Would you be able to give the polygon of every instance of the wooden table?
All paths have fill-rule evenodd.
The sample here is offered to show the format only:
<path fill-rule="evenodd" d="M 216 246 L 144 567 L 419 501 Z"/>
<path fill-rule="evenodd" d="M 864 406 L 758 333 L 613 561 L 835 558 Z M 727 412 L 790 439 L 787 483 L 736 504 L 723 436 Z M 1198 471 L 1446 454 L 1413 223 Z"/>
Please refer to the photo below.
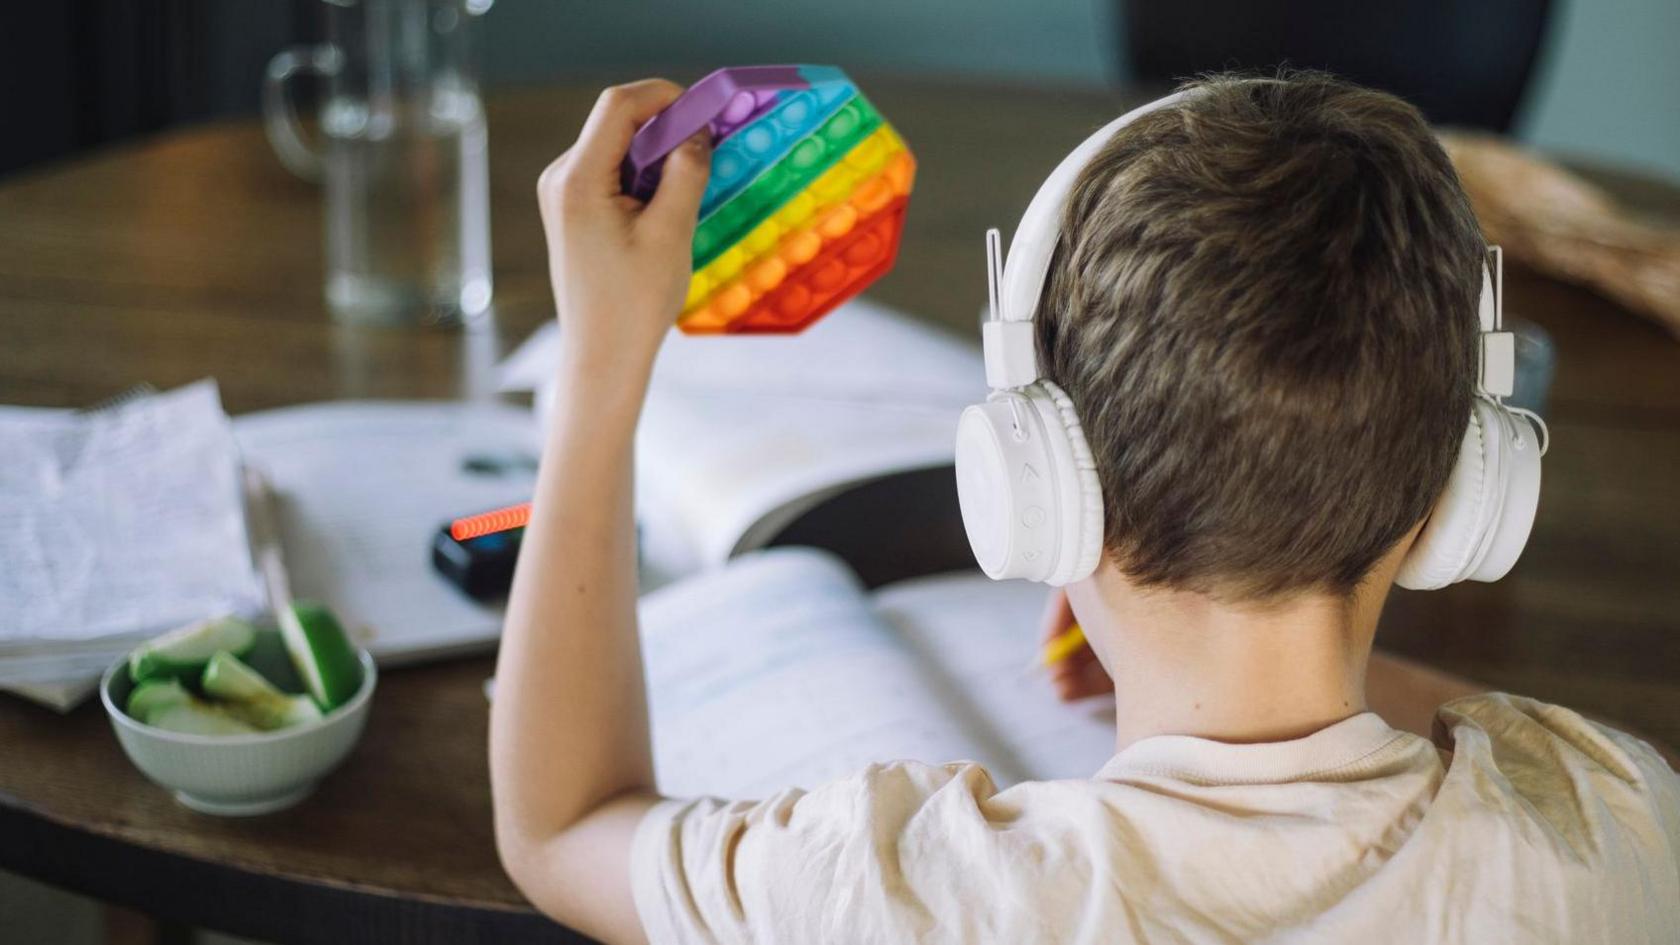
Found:
<path fill-rule="evenodd" d="M 473 331 L 358 329 L 332 323 L 321 304 L 320 206 L 316 190 L 280 169 L 253 123 L 211 126 L 124 146 L 0 183 L 0 403 L 83 405 L 142 380 L 166 388 L 214 374 L 231 413 L 336 397 L 487 398 L 488 366 L 551 314 L 533 187 L 539 169 L 573 137 L 594 91 L 563 87 L 502 94 L 490 107 L 496 292 L 494 318 Z M 184 810 L 125 762 L 96 704 L 64 716 L 0 696 L 0 866 L 178 921 L 277 941 L 549 941 L 567 936 L 531 911 L 499 869 L 492 846 L 485 748 L 487 708 L 479 687 L 491 664 L 483 657 L 387 673 L 364 742 L 309 802 L 279 815 L 248 820 L 211 819 Z M 1511 271 L 1508 311 L 1542 324 L 1558 342 L 1558 370 L 1548 418 L 1553 436 L 1539 521 L 1529 551 L 1508 580 L 1426 594 L 1399 593 L 1384 619 L 1381 645 L 1496 686 L 1583 708 L 1680 745 L 1680 343 L 1590 294 Z M 877 297 L 970 334 L 984 297 L 981 231 L 989 225 L 1011 226 L 1044 173 L 1076 141 L 1137 96 L 870 80 L 870 95 L 913 144 L 921 165 L 898 270 L 877 287 Z M 1638 181 L 1608 179 L 1649 210 L 1680 215 L 1680 192 Z"/>

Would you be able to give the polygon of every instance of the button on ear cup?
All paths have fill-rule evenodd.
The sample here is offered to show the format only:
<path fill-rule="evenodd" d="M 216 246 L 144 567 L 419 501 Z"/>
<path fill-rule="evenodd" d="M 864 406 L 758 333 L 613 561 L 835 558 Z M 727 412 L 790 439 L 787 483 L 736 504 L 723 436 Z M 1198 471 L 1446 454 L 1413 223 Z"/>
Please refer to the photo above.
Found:
<path fill-rule="evenodd" d="M 993 578 L 1021 578 L 1059 585 L 1088 576 L 1100 559 L 1102 532 L 1101 496 L 1090 454 L 1070 402 L 1060 390 L 1042 380 L 1018 389 L 996 392 L 984 403 L 967 408 L 957 426 L 956 467 L 959 503 L 970 544 L 983 571 Z"/>
<path fill-rule="evenodd" d="M 1063 486 L 1059 514 L 1064 534 L 1072 538 L 1068 553 L 1063 555 L 1046 583 L 1058 586 L 1088 577 L 1099 564 L 1103 543 L 1104 518 L 1101 491 L 1093 457 L 1072 402 L 1060 388 L 1050 381 L 1042 379 L 1035 384 L 1054 406 L 1056 423 L 1051 435 L 1058 435 L 1065 443 L 1072 462 Z"/>
<path fill-rule="evenodd" d="M 1066 541 L 1059 511 L 1063 504 L 1060 469 L 1071 466 L 1068 454 L 1056 455 L 1059 440 L 1047 423 L 1046 413 L 1054 413 L 1045 394 L 1028 388 L 993 393 L 985 403 L 967 408 L 958 424 L 956 454 L 959 503 L 970 542 L 982 570 L 994 579 L 1021 578 L 1037 581 L 1047 580 L 1065 554 L 1062 547 Z"/>

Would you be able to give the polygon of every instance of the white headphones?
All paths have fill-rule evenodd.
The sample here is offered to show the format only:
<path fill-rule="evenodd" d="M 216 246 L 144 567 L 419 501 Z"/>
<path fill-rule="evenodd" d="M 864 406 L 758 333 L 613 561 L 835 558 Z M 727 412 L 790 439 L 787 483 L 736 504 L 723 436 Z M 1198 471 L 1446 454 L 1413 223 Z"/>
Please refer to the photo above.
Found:
<path fill-rule="evenodd" d="M 986 232 L 989 315 L 981 330 L 987 381 L 991 391 L 985 402 L 966 407 L 958 423 L 955 456 L 959 504 L 970 544 L 981 569 L 993 579 L 1023 578 L 1060 587 L 1094 572 L 1103 552 L 1103 502 L 1092 456 L 1071 401 L 1061 389 L 1040 375 L 1033 322 L 1059 234 L 1063 211 L 1078 174 L 1119 129 L 1147 113 L 1175 104 L 1194 92 L 1179 92 L 1124 114 L 1095 132 L 1062 160 L 1031 200 L 1016 230 L 1005 266 L 997 229 Z M 1502 404 L 1514 380 L 1514 335 L 1502 330 L 1502 254 L 1494 246 L 1492 269 L 1485 268 L 1479 311 L 1481 334 L 1477 390 L 1459 459 L 1423 531 L 1404 561 L 1396 581 L 1406 588 L 1433 589 L 1462 580 L 1495 581 L 1509 572 L 1526 542 L 1537 508 L 1546 426 L 1534 413 Z"/>

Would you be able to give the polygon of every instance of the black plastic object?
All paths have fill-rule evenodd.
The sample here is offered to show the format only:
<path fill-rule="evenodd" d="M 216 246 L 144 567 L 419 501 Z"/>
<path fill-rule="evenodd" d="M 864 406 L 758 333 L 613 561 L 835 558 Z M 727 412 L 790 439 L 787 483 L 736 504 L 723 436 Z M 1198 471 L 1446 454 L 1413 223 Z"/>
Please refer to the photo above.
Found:
<path fill-rule="evenodd" d="M 490 601 L 505 598 L 509 590 L 522 540 L 524 528 L 516 528 L 493 532 L 459 541 L 451 535 L 451 525 L 447 522 L 437 531 L 432 544 L 432 563 L 441 575 L 477 601 Z"/>

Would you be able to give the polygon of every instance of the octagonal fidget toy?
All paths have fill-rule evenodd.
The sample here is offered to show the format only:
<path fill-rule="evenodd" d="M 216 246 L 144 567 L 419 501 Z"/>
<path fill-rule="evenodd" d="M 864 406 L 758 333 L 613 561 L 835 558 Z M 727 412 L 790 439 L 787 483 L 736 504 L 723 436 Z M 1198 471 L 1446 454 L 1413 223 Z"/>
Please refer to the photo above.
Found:
<path fill-rule="evenodd" d="M 832 66 L 786 66 L 726 67 L 697 82 L 635 135 L 623 168 L 625 191 L 645 201 L 654 193 L 664 156 L 690 136 L 709 128 L 714 142 L 709 184 L 704 194 L 692 250 L 694 272 L 678 327 L 686 333 L 788 333 L 800 331 L 889 271 L 895 259 L 916 163 L 906 145 L 841 70 Z"/>

